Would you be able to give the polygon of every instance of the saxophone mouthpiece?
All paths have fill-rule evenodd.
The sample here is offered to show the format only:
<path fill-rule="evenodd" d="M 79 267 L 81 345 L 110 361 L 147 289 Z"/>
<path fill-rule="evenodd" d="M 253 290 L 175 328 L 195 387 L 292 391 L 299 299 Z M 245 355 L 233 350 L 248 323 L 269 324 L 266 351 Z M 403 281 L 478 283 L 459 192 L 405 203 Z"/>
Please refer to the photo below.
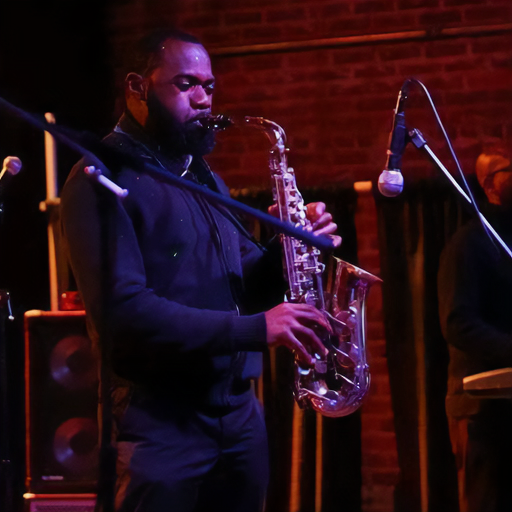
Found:
<path fill-rule="evenodd" d="M 198 119 L 199 123 L 206 129 L 216 131 L 222 131 L 234 124 L 234 121 L 232 117 L 225 115 L 221 114 L 219 115 L 209 115 Z"/>

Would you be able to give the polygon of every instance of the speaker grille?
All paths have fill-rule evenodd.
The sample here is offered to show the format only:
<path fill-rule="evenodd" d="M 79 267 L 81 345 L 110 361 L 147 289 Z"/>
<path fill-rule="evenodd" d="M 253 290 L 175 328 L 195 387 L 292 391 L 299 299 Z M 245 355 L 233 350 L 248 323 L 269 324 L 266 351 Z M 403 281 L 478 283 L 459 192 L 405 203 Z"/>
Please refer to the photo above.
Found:
<path fill-rule="evenodd" d="M 25 314 L 26 373 L 27 443 L 27 486 L 30 493 L 81 493 L 94 492 L 98 469 L 97 388 L 98 362 L 87 334 L 84 312 L 52 312 L 30 311 Z"/>
<path fill-rule="evenodd" d="M 29 512 L 94 512 L 95 502 L 94 500 L 76 500 L 65 499 L 61 500 L 30 500 Z"/>

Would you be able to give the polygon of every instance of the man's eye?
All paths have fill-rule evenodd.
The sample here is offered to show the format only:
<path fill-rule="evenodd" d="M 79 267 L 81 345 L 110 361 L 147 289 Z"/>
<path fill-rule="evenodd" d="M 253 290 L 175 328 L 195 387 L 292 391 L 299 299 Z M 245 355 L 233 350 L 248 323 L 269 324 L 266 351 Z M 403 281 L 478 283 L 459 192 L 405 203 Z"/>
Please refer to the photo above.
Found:
<path fill-rule="evenodd" d="M 175 82 L 174 84 L 181 92 L 185 92 L 189 90 L 194 85 L 189 82 Z"/>
<path fill-rule="evenodd" d="M 208 95 L 212 94 L 214 92 L 215 82 L 204 84 L 186 80 L 172 82 L 178 89 L 181 92 L 188 92 L 191 88 L 201 86 Z"/>

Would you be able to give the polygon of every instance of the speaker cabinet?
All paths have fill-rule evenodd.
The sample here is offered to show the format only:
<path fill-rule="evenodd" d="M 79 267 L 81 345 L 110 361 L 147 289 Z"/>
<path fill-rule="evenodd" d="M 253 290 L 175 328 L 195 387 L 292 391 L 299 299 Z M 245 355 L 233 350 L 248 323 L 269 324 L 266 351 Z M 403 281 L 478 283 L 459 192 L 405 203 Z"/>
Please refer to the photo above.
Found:
<path fill-rule="evenodd" d="M 25 494 L 25 504 L 24 508 L 25 512 L 94 512 L 96 497 L 94 494 L 64 494 L 58 495 L 46 494 Z"/>
<path fill-rule="evenodd" d="M 93 352 L 90 340 L 87 335 L 84 311 L 62 311 L 48 312 L 33 310 L 25 312 L 26 453 L 26 486 L 29 493 L 94 493 L 96 487 L 99 451 L 98 446 L 97 407 L 98 401 L 98 361 Z"/>

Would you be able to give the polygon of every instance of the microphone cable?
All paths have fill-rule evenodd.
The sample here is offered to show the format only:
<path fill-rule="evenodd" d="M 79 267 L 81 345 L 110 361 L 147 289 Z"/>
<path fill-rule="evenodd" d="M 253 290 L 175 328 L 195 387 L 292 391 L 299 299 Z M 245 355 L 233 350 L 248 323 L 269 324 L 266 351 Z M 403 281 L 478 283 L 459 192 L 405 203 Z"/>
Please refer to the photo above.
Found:
<path fill-rule="evenodd" d="M 419 85 L 428 99 L 436 120 L 447 143 L 451 155 L 455 163 L 462 182 L 469 198 L 469 202 L 477 216 L 482 227 L 486 235 L 489 239 L 495 249 L 499 254 L 499 249 L 490 233 L 488 228 L 482 220 L 482 215 L 477 205 L 470 187 L 466 179 L 449 137 L 445 129 L 432 98 L 426 86 L 419 80 L 415 78 L 409 78 L 404 83 L 404 85 L 411 82 Z"/>

